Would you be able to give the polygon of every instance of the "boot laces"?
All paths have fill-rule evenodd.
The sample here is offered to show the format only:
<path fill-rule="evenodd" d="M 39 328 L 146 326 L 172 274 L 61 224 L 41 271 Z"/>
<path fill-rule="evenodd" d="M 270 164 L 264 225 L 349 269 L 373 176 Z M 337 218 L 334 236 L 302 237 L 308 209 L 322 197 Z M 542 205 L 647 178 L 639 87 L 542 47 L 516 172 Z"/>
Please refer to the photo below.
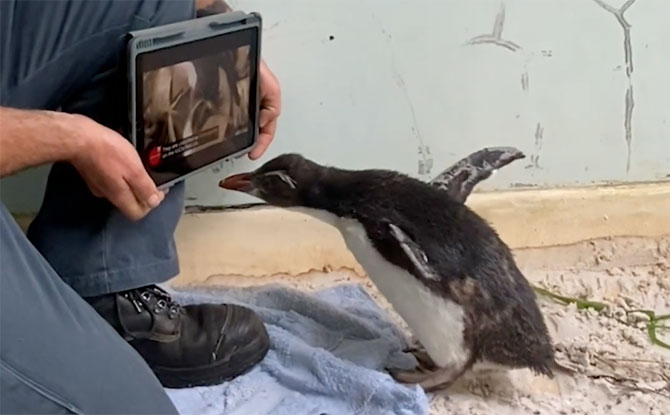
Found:
<path fill-rule="evenodd" d="M 180 305 L 173 300 L 167 292 L 155 286 L 149 286 L 127 291 L 123 293 L 124 297 L 131 301 L 137 312 L 140 313 L 144 310 L 158 314 L 167 311 L 168 317 L 171 319 L 175 318 L 179 313 L 181 309 Z"/>

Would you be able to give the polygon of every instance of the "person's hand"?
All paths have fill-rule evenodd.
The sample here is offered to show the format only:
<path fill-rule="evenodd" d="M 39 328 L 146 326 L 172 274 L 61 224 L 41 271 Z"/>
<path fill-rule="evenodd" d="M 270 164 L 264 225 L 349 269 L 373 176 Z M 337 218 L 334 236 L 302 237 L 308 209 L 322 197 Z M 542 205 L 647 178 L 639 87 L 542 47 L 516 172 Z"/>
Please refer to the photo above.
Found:
<path fill-rule="evenodd" d="M 262 60 L 259 68 L 260 96 L 260 107 L 259 124 L 260 130 L 257 144 L 249 154 L 250 160 L 255 160 L 263 155 L 273 140 L 277 126 L 277 121 L 281 111 L 281 93 L 278 80 Z"/>
<path fill-rule="evenodd" d="M 93 194 L 98 197 L 104 197 L 114 205 L 130 220 L 138 220 L 142 218 L 151 210 L 159 205 L 165 197 L 164 193 L 159 191 L 143 166 L 138 153 L 130 142 L 114 131 L 86 117 L 80 116 L 73 116 L 73 122 L 76 126 L 77 138 L 81 144 L 69 160 L 83 178 Z"/>

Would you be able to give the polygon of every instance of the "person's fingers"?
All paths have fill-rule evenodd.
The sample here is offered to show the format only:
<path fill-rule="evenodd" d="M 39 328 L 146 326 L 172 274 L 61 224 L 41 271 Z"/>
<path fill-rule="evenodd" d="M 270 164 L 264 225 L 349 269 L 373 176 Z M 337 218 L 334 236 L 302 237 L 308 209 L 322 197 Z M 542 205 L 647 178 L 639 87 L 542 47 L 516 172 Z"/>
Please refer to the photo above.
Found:
<path fill-rule="evenodd" d="M 150 209 L 148 206 L 139 202 L 130 186 L 127 182 L 122 181 L 122 183 L 110 190 L 106 196 L 109 201 L 119 209 L 124 216 L 131 220 L 135 221 L 140 219 L 148 213 Z"/>
<path fill-rule="evenodd" d="M 271 117 L 277 118 L 281 113 L 282 108 L 281 89 L 278 80 L 263 61 L 261 64 L 260 79 L 261 101 L 261 108 L 271 112 L 265 117 L 270 117 L 270 119 L 265 118 L 265 121 L 261 115 L 260 125 L 263 127 L 272 120 Z"/>
<path fill-rule="evenodd" d="M 105 194 L 96 187 L 92 186 L 91 185 L 87 183 L 89 189 L 94 196 L 98 198 L 103 198 Z"/>
<path fill-rule="evenodd" d="M 275 100 L 279 98 L 264 98 L 261 102 L 261 112 L 259 122 L 261 128 L 265 127 L 266 125 L 279 117 L 281 113 L 281 104 L 279 100 Z"/>
<path fill-rule="evenodd" d="M 256 160 L 263 155 L 273 140 L 277 126 L 277 120 L 276 118 L 268 124 L 265 128 L 261 129 L 256 145 L 249 154 L 249 158 L 252 160 Z"/>
<path fill-rule="evenodd" d="M 157 207 L 162 201 L 165 195 L 157 189 L 154 183 L 146 171 L 142 168 L 139 168 L 134 171 L 126 178 L 126 182 L 134 194 L 137 200 L 150 209 Z"/>
<path fill-rule="evenodd" d="M 272 110 L 262 109 L 261 108 L 259 120 L 259 125 L 260 129 L 264 129 L 270 121 L 278 117 L 274 114 Z"/>
<path fill-rule="evenodd" d="M 259 117 L 259 125 L 260 129 L 257 143 L 253 150 L 249 153 L 249 158 L 253 160 L 257 159 L 263 155 L 273 140 L 277 126 L 277 120 L 281 113 L 281 91 L 278 80 L 265 63 L 261 60 L 259 75 L 260 73 L 261 109 Z"/>

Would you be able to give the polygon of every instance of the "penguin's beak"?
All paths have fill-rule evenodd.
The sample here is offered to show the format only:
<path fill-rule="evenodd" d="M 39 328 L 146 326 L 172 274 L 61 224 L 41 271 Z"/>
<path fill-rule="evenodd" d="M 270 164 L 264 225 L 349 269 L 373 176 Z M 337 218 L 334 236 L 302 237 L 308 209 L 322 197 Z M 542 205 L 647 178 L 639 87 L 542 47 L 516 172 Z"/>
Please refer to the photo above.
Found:
<path fill-rule="evenodd" d="M 228 177 L 224 179 L 219 182 L 219 187 L 226 189 L 231 190 L 248 193 L 253 190 L 252 175 L 251 173 L 240 173 Z"/>

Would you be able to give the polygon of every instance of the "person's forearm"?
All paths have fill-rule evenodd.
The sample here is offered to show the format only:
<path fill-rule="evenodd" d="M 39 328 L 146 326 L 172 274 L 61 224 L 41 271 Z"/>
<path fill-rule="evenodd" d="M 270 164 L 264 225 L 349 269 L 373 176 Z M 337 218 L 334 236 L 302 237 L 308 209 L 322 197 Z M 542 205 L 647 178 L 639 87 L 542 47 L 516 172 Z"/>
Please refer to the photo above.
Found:
<path fill-rule="evenodd" d="M 227 4 L 221 0 L 195 0 L 196 10 L 196 17 L 203 17 L 223 13 L 228 13 L 234 10 Z"/>
<path fill-rule="evenodd" d="M 69 160 L 76 155 L 83 144 L 76 133 L 76 126 L 79 122 L 77 116 L 64 113 L 36 110 L 25 110 L 0 107 L 0 177 L 4 177 L 30 167 L 56 162 Z"/>

